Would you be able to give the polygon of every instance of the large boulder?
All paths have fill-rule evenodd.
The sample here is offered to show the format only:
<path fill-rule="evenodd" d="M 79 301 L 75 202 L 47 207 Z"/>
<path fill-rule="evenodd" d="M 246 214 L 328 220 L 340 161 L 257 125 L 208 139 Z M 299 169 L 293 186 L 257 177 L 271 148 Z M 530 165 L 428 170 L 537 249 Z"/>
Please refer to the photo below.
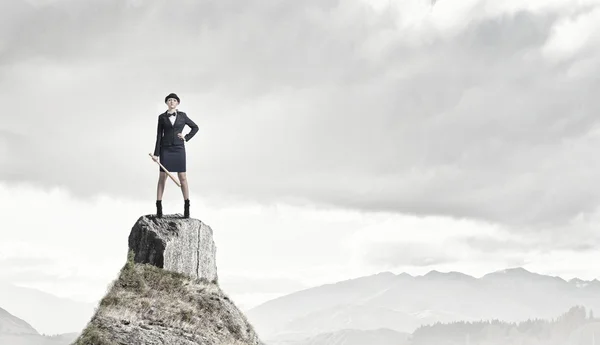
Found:
<path fill-rule="evenodd" d="M 216 248 L 213 238 L 213 232 L 211 228 L 198 219 L 167 215 L 162 218 L 157 218 L 151 215 L 146 215 L 139 218 L 133 227 L 129 236 L 129 249 L 134 251 L 134 263 L 147 263 L 157 267 L 187 275 L 192 278 L 205 279 L 210 282 L 218 282 L 216 262 Z"/>

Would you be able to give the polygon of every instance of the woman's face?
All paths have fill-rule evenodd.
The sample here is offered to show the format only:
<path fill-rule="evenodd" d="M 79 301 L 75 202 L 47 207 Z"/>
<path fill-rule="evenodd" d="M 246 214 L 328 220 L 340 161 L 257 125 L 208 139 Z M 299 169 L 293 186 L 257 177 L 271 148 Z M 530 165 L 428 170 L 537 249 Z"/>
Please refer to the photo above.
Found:
<path fill-rule="evenodd" d="M 170 109 L 175 109 L 177 107 L 178 103 L 178 101 L 174 98 L 170 98 L 167 100 L 167 104 Z"/>

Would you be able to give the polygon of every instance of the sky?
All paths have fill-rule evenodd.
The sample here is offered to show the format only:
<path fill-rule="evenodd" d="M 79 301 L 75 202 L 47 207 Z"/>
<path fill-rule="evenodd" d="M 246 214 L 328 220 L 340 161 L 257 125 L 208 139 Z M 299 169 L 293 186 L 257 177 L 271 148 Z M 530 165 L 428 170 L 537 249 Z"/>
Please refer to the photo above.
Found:
<path fill-rule="evenodd" d="M 163 97 L 174 91 L 181 99 L 180 107 L 200 128 L 186 146 L 191 215 L 212 227 L 217 248 L 217 266 L 222 289 L 243 309 L 300 289 L 386 271 L 419 275 L 433 270 L 462 272 L 478 277 L 496 270 L 520 266 L 537 273 L 590 280 L 600 278 L 600 183 L 600 162 L 595 157 L 600 144 L 598 109 L 600 105 L 600 0 L 565 1 L 421 0 L 198 1 L 90 0 L 17 0 L 0 2 L 0 101 L 4 106 L 0 128 L 0 280 L 93 304 L 100 300 L 126 260 L 128 234 L 140 215 L 154 214 L 158 168 L 147 154 L 153 151 L 158 115 L 167 109 Z M 163 201 L 164 213 L 183 213 L 183 198 L 179 188 L 168 179 Z"/>

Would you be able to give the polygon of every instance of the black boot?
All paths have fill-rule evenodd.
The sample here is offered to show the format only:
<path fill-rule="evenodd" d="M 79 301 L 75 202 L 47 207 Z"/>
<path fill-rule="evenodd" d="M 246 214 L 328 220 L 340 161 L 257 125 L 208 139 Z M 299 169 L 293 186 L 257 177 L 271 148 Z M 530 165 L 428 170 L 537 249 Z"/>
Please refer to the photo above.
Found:
<path fill-rule="evenodd" d="M 162 218 L 163 215 L 162 210 L 162 202 L 161 200 L 157 200 L 156 203 L 157 210 L 156 215 L 157 218 Z"/>
<path fill-rule="evenodd" d="M 189 211 L 190 203 L 189 199 L 185 199 L 184 202 L 184 218 L 189 218 L 190 214 L 190 209 Z"/>

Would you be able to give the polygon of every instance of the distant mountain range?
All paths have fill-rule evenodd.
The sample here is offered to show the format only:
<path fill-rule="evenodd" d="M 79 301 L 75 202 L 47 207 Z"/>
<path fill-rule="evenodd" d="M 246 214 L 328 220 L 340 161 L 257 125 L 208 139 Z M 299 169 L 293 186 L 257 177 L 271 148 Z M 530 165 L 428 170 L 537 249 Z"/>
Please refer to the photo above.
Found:
<path fill-rule="evenodd" d="M 320 334 L 303 340 L 270 342 L 267 345 L 410 345 L 409 338 L 410 334 L 399 332 L 383 328 L 380 329 L 361 331 L 360 330 L 346 329 L 334 332 Z"/>
<path fill-rule="evenodd" d="M 16 317 L 0 307 L 0 335 L 3 334 L 7 335 L 10 334 L 39 334 L 33 327 L 26 322 Z"/>
<path fill-rule="evenodd" d="M 411 334 L 398 332 L 388 329 L 381 329 L 367 330 L 363 331 L 350 329 L 345 329 L 339 331 L 321 334 L 296 343 L 293 345 L 367 345 L 402 345 L 409 344 L 408 336 Z"/>
<path fill-rule="evenodd" d="M 28 322 L 34 328 L 38 331 L 45 334 L 60 334 L 78 332 L 84 328 L 94 312 L 95 305 L 90 303 L 83 303 L 59 297 L 34 289 L 21 287 L 10 284 L 4 282 L 0 282 L 0 307 L 8 311 L 13 315 Z M 57 317 L 57 311 L 61 311 L 59 317 Z"/>
<path fill-rule="evenodd" d="M 400 334 L 411 333 L 420 326 L 438 322 L 447 323 L 458 321 L 499 320 L 514 322 L 537 318 L 544 319 L 555 318 L 577 304 L 588 309 L 600 311 L 600 284 L 599 280 L 587 281 L 576 279 L 566 281 L 561 278 L 533 273 L 522 268 L 512 268 L 490 273 L 478 279 L 455 271 L 446 273 L 432 271 L 422 276 L 414 276 L 404 273 L 398 275 L 387 272 L 312 288 L 293 293 L 262 304 L 248 311 L 247 316 L 263 339 L 270 344 L 303 344 L 310 339 L 342 331 L 372 331 L 379 328 L 386 328 Z"/>
<path fill-rule="evenodd" d="M 6 309 L 0 308 L 0 344 L 7 345 L 67 345 L 73 342 L 76 338 L 78 334 L 76 333 L 65 334 L 53 336 L 45 336 L 41 334 L 25 321 L 9 313 Z"/>
<path fill-rule="evenodd" d="M 264 341 L 269 345 L 356 345 L 360 344 L 383 345 L 404 345 L 411 344 L 408 340 L 415 330 L 425 325 L 442 324 L 453 324 L 460 321 L 500 320 L 510 322 L 518 322 L 535 319 L 553 320 L 574 306 L 581 306 L 591 311 L 600 311 L 600 284 L 598 280 L 586 281 L 579 279 L 565 280 L 560 278 L 533 273 L 522 268 L 514 268 L 490 273 L 478 279 L 455 271 L 446 273 L 432 271 L 422 276 L 414 276 L 387 272 L 306 289 L 264 303 L 248 311 L 246 315 Z M 71 343 L 88 322 L 95 306 L 60 298 L 35 290 L 0 283 L 0 344 L 21 345 L 66 345 Z M 585 339 L 572 344 L 587 344 L 591 331 L 598 328 L 596 323 L 583 326 L 571 337 Z M 47 329 L 68 329 L 67 333 L 51 337 L 39 333 L 35 323 L 28 324 L 32 319 Z M 600 327 L 597 334 L 600 342 Z M 55 316 L 60 310 L 60 317 Z"/>

